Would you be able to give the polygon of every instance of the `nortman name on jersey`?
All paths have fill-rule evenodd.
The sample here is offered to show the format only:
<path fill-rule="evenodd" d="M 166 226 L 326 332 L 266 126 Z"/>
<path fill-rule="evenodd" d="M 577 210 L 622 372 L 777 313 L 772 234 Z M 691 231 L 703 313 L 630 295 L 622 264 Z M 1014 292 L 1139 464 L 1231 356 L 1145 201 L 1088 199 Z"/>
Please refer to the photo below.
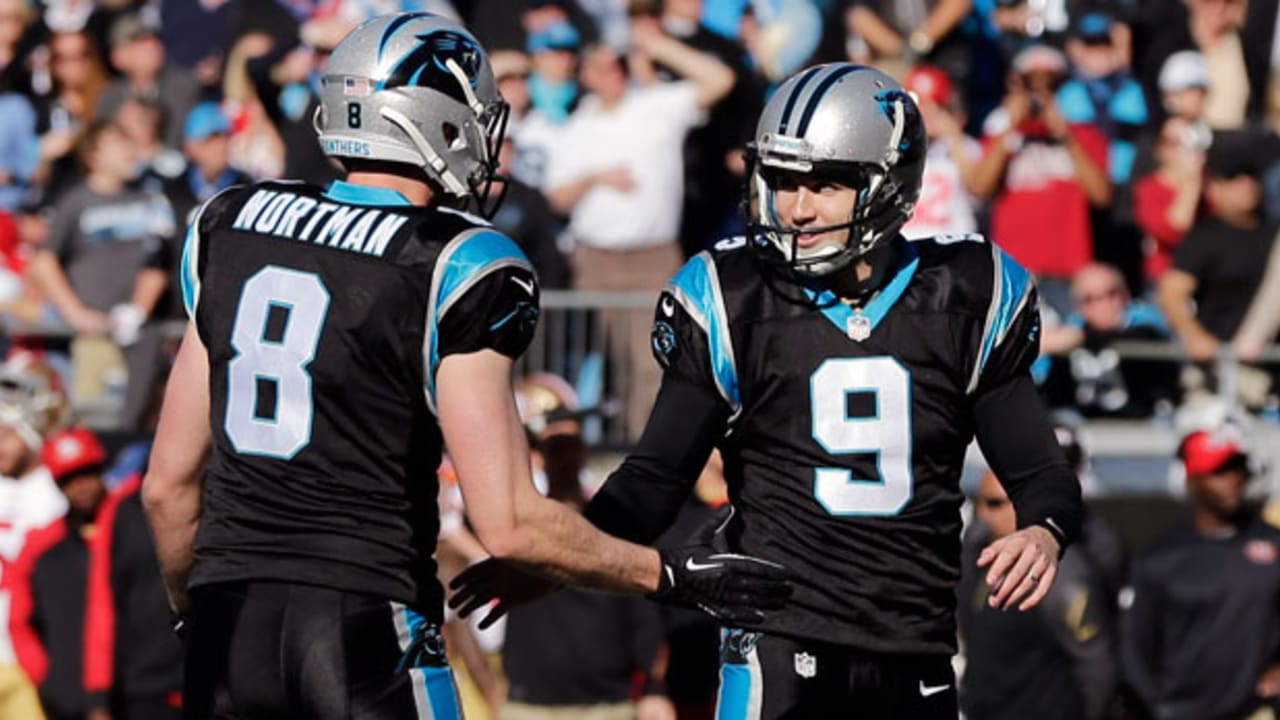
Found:
<path fill-rule="evenodd" d="M 232 225 L 232 229 L 291 239 L 348 251 L 381 257 L 398 230 L 410 219 L 406 216 L 380 208 L 347 205 L 279 191 L 259 189 L 244 204 Z"/>

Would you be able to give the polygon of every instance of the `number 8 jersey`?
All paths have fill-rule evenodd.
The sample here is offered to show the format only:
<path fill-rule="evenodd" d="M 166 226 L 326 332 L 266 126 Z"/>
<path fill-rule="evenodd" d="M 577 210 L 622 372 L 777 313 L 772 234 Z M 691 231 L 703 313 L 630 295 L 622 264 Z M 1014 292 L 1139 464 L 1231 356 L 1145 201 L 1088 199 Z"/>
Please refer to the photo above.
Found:
<path fill-rule="evenodd" d="M 189 229 L 181 266 L 182 296 L 209 355 L 213 450 L 206 474 L 191 586 L 236 580 L 272 579 L 372 594 L 409 604 L 439 623 L 442 597 L 433 558 L 438 527 L 436 471 L 443 441 L 434 413 L 435 373 L 443 356 L 490 348 L 514 358 L 524 351 L 537 325 L 538 292 L 532 268 L 514 243 L 476 218 L 449 210 L 412 207 L 398 192 L 335 182 L 327 190 L 303 184 L 278 182 L 233 188 L 207 201 Z"/>
<path fill-rule="evenodd" d="M 885 654 L 949 654 L 955 652 L 955 588 L 960 574 L 960 477 L 967 448 L 976 433 L 971 408 L 976 396 L 1026 372 L 1038 353 L 1039 313 L 1031 277 L 1009 257 L 975 234 L 901 243 L 893 272 L 880 292 L 858 311 L 815 284 L 811 288 L 768 267 L 740 238 L 693 257 L 661 294 L 655 314 L 653 350 L 666 371 L 706 387 L 720 397 L 730 416 L 721 445 L 735 516 L 727 531 L 732 549 L 780 562 L 795 574 L 795 593 L 786 610 L 769 615 L 761 630 Z"/>

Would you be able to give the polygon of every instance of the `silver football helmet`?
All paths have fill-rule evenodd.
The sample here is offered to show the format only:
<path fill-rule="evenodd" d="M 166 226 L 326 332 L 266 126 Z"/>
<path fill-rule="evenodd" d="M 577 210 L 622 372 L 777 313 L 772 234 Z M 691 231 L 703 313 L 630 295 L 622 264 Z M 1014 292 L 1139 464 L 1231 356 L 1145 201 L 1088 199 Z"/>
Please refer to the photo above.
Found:
<path fill-rule="evenodd" d="M 378 16 L 356 27 L 335 47 L 324 72 L 321 102 L 315 120 L 323 152 L 334 157 L 388 161 L 420 167 L 430 179 L 455 198 L 474 198 L 479 205 L 485 200 L 496 169 L 509 106 L 500 97 L 487 55 L 474 37 L 457 21 L 430 13 L 420 12 Z"/>
<path fill-rule="evenodd" d="M 760 117 L 753 142 L 749 143 L 746 209 L 753 236 L 776 248 L 793 269 L 809 275 L 829 275 L 892 240 L 910 217 L 920 193 L 927 141 L 919 107 L 898 82 L 878 70 L 849 63 L 830 63 L 809 68 L 785 81 L 769 100 Z M 807 228 L 805 232 L 814 234 L 849 229 L 844 247 L 832 246 L 804 249 L 798 247 L 796 230 L 787 228 L 775 209 L 775 178 L 780 171 L 804 174 L 822 172 L 859 191 L 849 222 L 820 228 Z"/>

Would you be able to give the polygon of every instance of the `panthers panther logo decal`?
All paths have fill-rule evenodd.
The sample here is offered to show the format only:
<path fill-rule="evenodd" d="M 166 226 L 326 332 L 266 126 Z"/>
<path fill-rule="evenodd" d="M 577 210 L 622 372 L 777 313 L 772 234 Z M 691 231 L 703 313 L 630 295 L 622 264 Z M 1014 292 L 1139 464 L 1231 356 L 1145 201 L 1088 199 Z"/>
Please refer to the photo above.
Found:
<path fill-rule="evenodd" d="M 398 60 L 378 86 L 379 90 L 401 87 L 426 87 L 434 89 L 466 104 L 467 100 L 457 78 L 448 68 L 447 61 L 452 59 L 465 74 L 473 88 L 477 85 L 483 57 L 480 47 L 469 37 L 451 30 L 434 30 L 415 36 L 420 43 Z"/>

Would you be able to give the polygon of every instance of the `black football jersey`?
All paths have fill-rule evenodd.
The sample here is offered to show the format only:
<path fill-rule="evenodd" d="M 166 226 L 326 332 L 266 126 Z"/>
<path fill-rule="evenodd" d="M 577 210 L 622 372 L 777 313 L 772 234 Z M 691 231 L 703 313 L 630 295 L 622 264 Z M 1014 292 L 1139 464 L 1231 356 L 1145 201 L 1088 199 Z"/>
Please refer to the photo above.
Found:
<path fill-rule="evenodd" d="M 769 615 L 762 630 L 883 653 L 947 654 L 955 651 L 955 588 L 960 576 L 960 477 L 966 450 L 975 433 L 971 407 L 975 395 L 1026 372 L 1038 351 L 1039 316 L 1034 286 L 1028 273 L 999 249 L 974 234 L 902 243 L 887 285 L 862 310 L 855 310 L 815 284 L 812 288 L 769 271 L 743 239 L 728 240 L 690 260 L 661 294 L 655 313 L 653 351 L 666 371 L 703 385 L 721 397 L 731 416 L 720 446 L 736 518 L 728 530 L 731 548 L 783 563 L 796 577 L 795 593 L 786 610 Z"/>
<path fill-rule="evenodd" d="M 435 373 L 443 356 L 491 348 L 515 358 L 528 345 L 537 323 L 538 290 L 531 266 L 513 242 L 476 218 L 450 210 L 413 207 L 398 192 L 335 182 L 327 190 L 305 184 L 276 182 L 233 188 L 206 202 L 189 229 L 182 264 L 183 299 L 209 354 L 213 449 L 206 476 L 191 585 L 249 579 L 274 579 L 379 595 L 412 605 L 437 622 L 443 609 L 433 556 L 438 528 L 436 469 L 441 459 L 442 437 L 434 412 Z"/>

